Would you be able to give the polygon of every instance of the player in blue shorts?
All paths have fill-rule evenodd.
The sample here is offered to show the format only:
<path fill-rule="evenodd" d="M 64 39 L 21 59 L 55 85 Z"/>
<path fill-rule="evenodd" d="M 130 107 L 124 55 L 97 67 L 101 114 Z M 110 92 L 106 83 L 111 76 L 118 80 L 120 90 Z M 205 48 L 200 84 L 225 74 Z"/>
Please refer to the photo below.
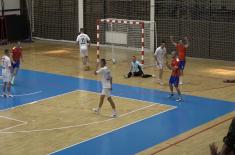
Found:
<path fill-rule="evenodd" d="M 172 69 L 172 73 L 169 81 L 169 85 L 171 93 L 169 96 L 169 97 L 173 97 L 174 96 L 173 92 L 173 88 L 174 86 L 177 92 L 178 96 L 179 97 L 175 100 L 178 102 L 182 101 L 181 93 L 179 87 L 178 88 L 179 83 L 180 69 L 180 61 L 178 57 L 177 56 L 177 52 L 174 51 L 170 54 L 172 54 L 172 59 L 171 64 L 170 66 L 167 62 L 167 66 L 171 71 Z"/>

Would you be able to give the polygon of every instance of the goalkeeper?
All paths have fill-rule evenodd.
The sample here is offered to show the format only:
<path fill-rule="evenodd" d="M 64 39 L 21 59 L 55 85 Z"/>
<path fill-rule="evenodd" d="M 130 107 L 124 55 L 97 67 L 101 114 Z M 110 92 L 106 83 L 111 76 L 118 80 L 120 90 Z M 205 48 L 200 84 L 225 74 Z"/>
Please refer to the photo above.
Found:
<path fill-rule="evenodd" d="M 133 56 L 132 59 L 130 72 L 126 75 L 123 76 L 126 78 L 130 78 L 134 76 L 135 77 L 141 77 L 143 78 L 154 77 L 153 75 L 145 74 L 144 75 L 143 68 L 143 64 L 142 64 L 138 61 L 137 60 L 135 56 Z"/>

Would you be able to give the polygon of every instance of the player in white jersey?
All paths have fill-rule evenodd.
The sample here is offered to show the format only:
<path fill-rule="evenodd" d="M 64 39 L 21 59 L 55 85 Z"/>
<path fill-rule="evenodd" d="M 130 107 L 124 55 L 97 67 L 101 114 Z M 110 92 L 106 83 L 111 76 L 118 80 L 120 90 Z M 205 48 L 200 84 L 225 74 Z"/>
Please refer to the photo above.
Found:
<path fill-rule="evenodd" d="M 116 117 L 117 114 L 116 111 L 115 103 L 113 101 L 111 97 L 112 83 L 112 78 L 111 73 L 107 66 L 106 65 L 106 61 L 105 59 L 101 59 L 100 64 L 101 69 L 100 67 L 100 69 L 95 71 L 96 76 L 98 74 L 102 75 L 101 76 L 102 90 L 100 98 L 100 100 L 98 108 L 94 108 L 93 111 L 95 111 L 98 115 L 99 113 L 99 112 L 103 104 L 105 96 L 107 97 L 107 99 L 109 102 L 113 110 L 111 117 Z"/>
<path fill-rule="evenodd" d="M 10 92 L 11 88 L 11 74 L 12 68 L 11 63 L 9 50 L 7 49 L 4 50 L 4 55 L 1 59 L 2 66 L 2 70 L 3 86 L 3 95 L 1 96 L 6 97 L 13 97 Z M 6 90 L 7 88 L 7 92 L 6 94 Z"/>
<path fill-rule="evenodd" d="M 84 33 L 84 29 L 82 28 L 80 29 L 80 33 L 77 37 L 76 41 L 79 45 L 80 49 L 80 55 L 82 59 L 82 62 L 84 66 L 84 70 L 89 70 L 88 61 L 88 45 L 90 48 L 90 39 L 88 35 Z"/>
<path fill-rule="evenodd" d="M 163 69 L 165 64 L 167 60 L 167 54 L 165 46 L 165 42 L 163 40 L 161 44 L 158 48 L 157 48 L 154 54 L 154 57 L 156 61 L 156 64 L 159 70 L 159 77 L 158 82 L 161 84 L 159 85 L 163 85 L 162 76 L 163 78 Z"/>

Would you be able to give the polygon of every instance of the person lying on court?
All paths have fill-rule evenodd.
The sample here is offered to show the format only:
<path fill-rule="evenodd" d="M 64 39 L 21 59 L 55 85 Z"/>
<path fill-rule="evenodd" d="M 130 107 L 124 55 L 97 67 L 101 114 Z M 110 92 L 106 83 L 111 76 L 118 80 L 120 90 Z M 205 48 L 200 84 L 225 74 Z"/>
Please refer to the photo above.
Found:
<path fill-rule="evenodd" d="M 146 78 L 150 77 L 154 77 L 152 76 L 154 75 L 144 74 L 143 69 L 143 64 L 142 64 L 138 61 L 137 60 L 135 56 L 133 56 L 132 59 L 130 72 L 126 75 L 124 75 L 125 78 L 129 78 L 133 76 L 138 77 Z"/>

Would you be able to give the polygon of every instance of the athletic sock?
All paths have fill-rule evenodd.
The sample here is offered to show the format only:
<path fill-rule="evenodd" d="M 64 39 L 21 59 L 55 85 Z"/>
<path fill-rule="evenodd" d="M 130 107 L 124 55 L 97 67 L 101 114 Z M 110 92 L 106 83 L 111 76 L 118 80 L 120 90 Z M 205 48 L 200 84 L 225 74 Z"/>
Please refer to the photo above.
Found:
<path fill-rule="evenodd" d="M 15 76 L 13 76 L 11 82 L 13 84 L 14 84 Z"/>

